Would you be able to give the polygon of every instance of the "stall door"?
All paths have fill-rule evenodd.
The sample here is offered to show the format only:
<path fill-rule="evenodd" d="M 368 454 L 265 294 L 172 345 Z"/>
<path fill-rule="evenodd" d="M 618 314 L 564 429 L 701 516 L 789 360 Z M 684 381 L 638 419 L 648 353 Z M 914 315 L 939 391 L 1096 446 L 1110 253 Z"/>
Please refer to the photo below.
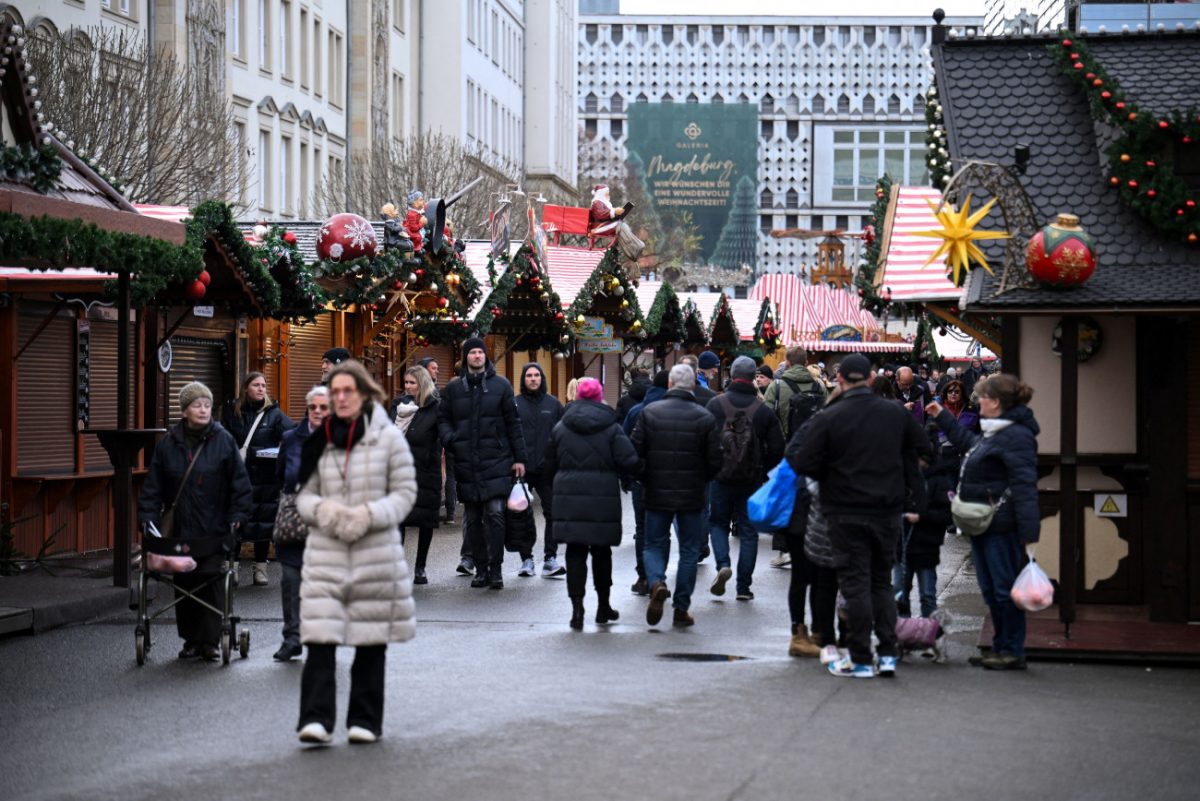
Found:
<path fill-rule="evenodd" d="M 16 365 L 18 388 L 17 475 L 42 475 L 74 472 L 76 419 L 75 380 L 76 318 L 62 311 L 53 318 L 41 333 L 37 333 L 51 308 L 49 304 L 23 303 L 18 320 L 18 346 L 33 342 L 21 355 Z"/>
<path fill-rule="evenodd" d="M 320 315 L 313 323 L 289 326 L 289 344 L 287 350 L 288 385 L 285 399 L 281 400 L 286 414 L 294 420 L 302 420 L 306 414 L 305 397 L 310 389 L 321 382 L 321 364 L 323 354 L 332 347 L 332 322 L 330 314 Z"/>
<path fill-rule="evenodd" d="M 174 337 L 170 340 L 172 345 L 172 365 L 168 375 L 168 391 L 165 400 L 165 418 L 171 425 L 179 420 L 178 396 L 181 389 L 191 381 L 199 381 L 209 387 L 214 397 L 214 418 L 219 419 L 221 407 L 235 392 L 228 377 L 229 352 L 226 340 L 189 337 Z"/>

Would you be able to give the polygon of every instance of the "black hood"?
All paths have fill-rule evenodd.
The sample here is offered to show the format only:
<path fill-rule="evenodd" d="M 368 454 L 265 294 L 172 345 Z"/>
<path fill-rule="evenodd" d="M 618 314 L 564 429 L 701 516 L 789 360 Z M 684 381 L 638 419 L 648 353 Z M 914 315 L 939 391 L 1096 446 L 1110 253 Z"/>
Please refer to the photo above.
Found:
<path fill-rule="evenodd" d="M 1033 415 L 1032 410 L 1026 405 L 1021 404 L 1014 407 L 1000 416 L 1000 419 L 1011 420 L 1014 424 L 1023 425 L 1030 429 L 1036 437 L 1040 432 L 1040 427 Z"/>
<path fill-rule="evenodd" d="M 574 432 L 583 435 L 596 433 L 603 430 L 616 422 L 616 412 L 606 405 L 594 401 L 578 399 L 567 407 L 562 420 L 563 425 Z"/>
<path fill-rule="evenodd" d="M 520 389 L 520 394 L 530 397 L 535 400 L 543 396 L 547 393 L 547 380 L 544 372 L 538 363 L 527 363 L 522 369 L 519 377 Z M 534 392 L 527 389 L 525 382 L 525 377 L 527 373 L 531 368 L 536 370 L 541 377 L 541 383 L 538 391 Z"/>
<path fill-rule="evenodd" d="M 631 383 L 629 390 L 629 394 L 635 401 L 641 403 L 644 399 L 647 391 L 653 384 L 647 379 L 638 379 Z"/>

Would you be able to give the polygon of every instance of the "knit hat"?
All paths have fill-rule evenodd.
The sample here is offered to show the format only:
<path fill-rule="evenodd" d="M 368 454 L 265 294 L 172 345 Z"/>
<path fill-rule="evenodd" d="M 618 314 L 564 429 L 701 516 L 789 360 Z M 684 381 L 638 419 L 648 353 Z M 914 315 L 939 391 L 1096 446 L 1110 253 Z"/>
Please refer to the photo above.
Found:
<path fill-rule="evenodd" d="M 769 379 L 774 379 L 774 373 L 770 366 L 764 363 L 758 367 L 756 372 L 761 375 Z"/>
<path fill-rule="evenodd" d="M 595 378 L 584 378 L 578 383 L 576 394 L 577 399 L 599 402 L 603 402 L 603 389 L 601 384 Z"/>
<path fill-rule="evenodd" d="M 730 369 L 730 377 L 735 380 L 753 381 L 757 371 L 755 363 L 752 359 L 746 356 L 739 356 L 733 360 Z"/>
<path fill-rule="evenodd" d="M 181 412 L 185 410 L 195 401 L 202 398 L 206 398 L 211 404 L 213 401 L 213 394 L 207 386 L 200 382 L 191 382 L 181 389 L 178 397 L 179 405 Z"/>
<path fill-rule="evenodd" d="M 841 361 L 838 368 L 838 374 L 848 381 L 853 382 L 863 381 L 867 379 L 871 371 L 870 363 L 865 356 L 857 353 L 852 353 Z"/>
<path fill-rule="evenodd" d="M 653 386 L 662 389 L 668 389 L 669 385 L 669 369 L 663 369 L 656 373 L 653 378 Z"/>
<path fill-rule="evenodd" d="M 720 359 L 714 352 L 706 350 L 699 355 L 698 362 L 699 369 L 703 370 L 719 368 L 720 364 Z"/>
<path fill-rule="evenodd" d="M 470 337 L 462 344 L 462 351 L 464 358 L 472 350 L 477 348 L 483 350 L 487 355 L 487 347 L 485 341 L 479 337 Z"/>
<path fill-rule="evenodd" d="M 348 349 L 340 347 L 336 347 L 326 351 L 323 355 L 323 360 L 328 361 L 333 364 L 336 365 L 351 358 L 351 355 Z"/>

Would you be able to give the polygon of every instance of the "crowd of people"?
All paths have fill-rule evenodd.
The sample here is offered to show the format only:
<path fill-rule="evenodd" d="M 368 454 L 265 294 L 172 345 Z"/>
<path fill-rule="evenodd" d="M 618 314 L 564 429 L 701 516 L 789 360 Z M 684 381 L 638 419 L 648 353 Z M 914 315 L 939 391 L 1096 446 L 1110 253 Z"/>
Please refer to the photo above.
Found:
<path fill-rule="evenodd" d="M 670 600 L 672 626 L 691 627 L 699 561 L 714 556 L 711 596 L 724 596 L 731 580 L 737 601 L 753 602 L 760 533 L 750 516 L 750 499 L 784 460 L 798 477 L 788 525 L 773 533 L 774 567 L 789 568 L 790 655 L 819 658 L 832 675 L 861 678 L 894 675 L 902 652 L 915 578 L 922 631 L 938 633 L 936 568 L 946 532 L 955 530 L 956 503 L 988 507 L 990 524 L 970 539 L 978 580 L 996 630 L 992 648 L 971 662 L 993 670 L 1024 669 L 1024 615 L 1008 596 L 1029 544 L 1037 541 L 1036 423 L 1028 406 L 1033 391 L 1010 374 L 989 375 L 977 359 L 961 375 L 905 365 L 876 367 L 857 353 L 828 369 L 797 346 L 775 370 L 742 355 L 730 363 L 722 386 L 720 358 L 709 350 L 650 375 L 636 370 L 614 409 L 596 378 L 573 379 L 565 406 L 550 393 L 540 364 L 525 365 L 516 390 L 493 366 L 484 339 L 463 341 L 457 375 L 438 390 L 439 363 L 426 357 L 404 371 L 403 394 L 389 400 L 365 368 L 339 347 L 324 354 L 323 381 L 307 394 L 304 420 L 293 423 L 270 397 L 262 373 L 250 373 L 218 422 L 212 419 L 212 392 L 195 382 L 179 394 L 180 421 L 158 447 L 138 507 L 143 527 L 173 517 L 172 537 L 228 536 L 231 529 L 254 548 L 251 583 L 265 586 L 273 528 L 286 512 L 297 514 L 308 534 L 301 542 L 276 541 L 284 625 L 277 661 L 306 655 L 302 682 L 299 738 L 306 743 L 330 743 L 335 722 L 335 648 L 355 647 L 347 725 L 351 742 L 372 743 L 382 732 L 385 645 L 413 637 L 413 586 L 428 583 L 433 532 L 464 506 L 457 573 L 471 578 L 471 587 L 502 590 L 506 545 L 519 553 L 518 577 L 536 576 L 535 537 L 512 544 L 513 486 L 540 500 L 542 577 L 565 576 L 571 629 L 584 629 L 589 563 L 598 626 L 621 619 L 613 597 L 613 550 L 631 527 L 637 563 L 632 595 L 645 597 L 645 623 L 659 626 Z M 185 597 L 177 606 L 182 659 L 218 656 L 215 616 Z M 678 550 L 673 587 L 668 580 L 672 537 Z M 411 571 L 405 547 L 410 530 L 417 534 Z M 623 517 L 622 492 L 630 493 L 634 520 Z M 177 574 L 176 587 L 196 586 L 197 576 Z"/>

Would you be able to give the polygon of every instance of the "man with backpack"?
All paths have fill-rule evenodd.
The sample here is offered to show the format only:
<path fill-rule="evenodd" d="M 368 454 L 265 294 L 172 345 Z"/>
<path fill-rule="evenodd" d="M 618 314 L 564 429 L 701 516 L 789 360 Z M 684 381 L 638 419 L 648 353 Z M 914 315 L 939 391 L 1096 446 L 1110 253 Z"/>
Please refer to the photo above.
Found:
<path fill-rule="evenodd" d="M 729 541 L 731 526 L 736 525 L 740 544 L 736 585 L 737 599 L 748 601 L 754 598 L 751 587 L 758 549 L 758 533 L 749 520 L 747 505 L 749 498 L 766 480 L 768 471 L 782 459 L 785 444 L 780 424 L 768 405 L 759 399 L 755 385 L 756 367 L 753 360 L 743 355 L 733 361 L 730 370 L 731 381 L 725 393 L 711 400 L 706 407 L 715 419 L 723 462 L 710 488 L 709 530 L 712 549 L 718 570 L 710 589 L 713 595 L 722 596 L 732 574 Z"/>

